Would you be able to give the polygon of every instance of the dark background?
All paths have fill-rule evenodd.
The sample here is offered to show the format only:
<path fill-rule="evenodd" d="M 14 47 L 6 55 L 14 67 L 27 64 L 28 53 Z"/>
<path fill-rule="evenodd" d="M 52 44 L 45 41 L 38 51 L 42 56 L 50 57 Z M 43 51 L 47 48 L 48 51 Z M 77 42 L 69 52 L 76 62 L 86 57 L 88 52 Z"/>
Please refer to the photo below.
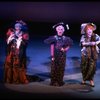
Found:
<path fill-rule="evenodd" d="M 0 56 L 0 68 L 2 71 L 0 71 L 0 82 L 3 77 L 3 68 L 2 67 L 4 63 L 5 51 L 6 33 L 8 29 L 8 28 L 13 27 L 14 24 L 16 20 L 22 20 L 26 22 L 28 26 L 30 38 L 29 45 L 29 47 L 33 46 L 34 49 L 36 44 L 37 46 L 38 44 L 43 48 L 42 46 L 44 45 L 43 40 L 49 36 L 55 34 L 55 32 L 52 28 L 53 25 L 59 22 L 63 22 L 62 21 L 66 24 L 69 24 L 69 28 L 70 28 L 65 34 L 66 36 L 70 36 L 73 39 L 74 43 L 78 43 L 79 43 L 81 35 L 80 32 L 80 27 L 82 23 L 92 22 L 93 23 L 97 25 L 97 30 L 94 32 L 100 35 L 100 2 L 85 2 L 87 1 L 82 2 L 78 1 L 74 2 L 75 1 L 61 2 L 31 2 L 33 1 L 27 2 L 21 2 L 13 1 L 15 2 L 9 1 L 10 2 L 4 1 L 6 2 L 1 1 L 3 2 L 0 2 Z M 0 84 L 0 92 L 2 96 L 3 97 L 12 97 L 12 95 L 16 97 L 15 98 L 22 96 L 24 99 L 25 95 L 29 98 L 32 96 L 35 97 L 39 97 L 39 95 L 27 94 L 22 94 L 10 91 L 4 88 L 3 84 Z M 40 94 L 40 98 L 44 96 L 44 95 Z M 71 97 L 69 94 L 67 95 Z M 57 97 L 56 93 L 55 96 Z M 48 95 L 45 95 L 46 96 L 48 97 Z M 40 51 L 41 52 L 42 48 Z M 62 95 L 61 98 L 63 97 Z M 39 40 L 39 44 L 38 42 Z M 74 44 L 76 45 L 78 44 Z M 72 98 L 74 98 L 73 96 Z M 73 52 L 74 54 L 74 51 Z M 5 95 L 6 93 L 6 96 Z M 52 97 L 52 94 L 51 95 Z M 50 95 L 49 96 L 50 98 Z"/>
<path fill-rule="evenodd" d="M 79 42 L 80 34 L 80 26 L 82 23 L 91 22 L 95 23 L 97 26 L 97 30 L 95 31 L 98 35 L 100 32 L 100 27 L 99 29 L 100 21 L 100 2 L 88 2 L 90 1 L 86 2 L 87 1 L 82 2 L 78 1 L 74 2 L 75 1 L 67 2 L 54 2 L 50 1 L 46 2 L 31 2 L 33 1 L 27 2 L 22 1 L 20 2 L 16 2 L 18 1 L 13 2 L 9 1 L 10 2 L 5 1 L 7 2 L 0 2 L 0 37 L 5 38 L 5 33 L 6 33 L 8 28 L 13 26 L 16 20 L 20 20 L 20 19 L 26 22 L 28 26 L 29 30 L 29 32 L 31 39 L 38 37 L 37 40 L 39 37 L 43 37 L 44 38 L 50 35 L 52 35 L 54 34 L 54 30 L 52 28 L 53 25 L 59 22 L 63 22 L 62 21 L 66 24 L 70 24 L 69 25 L 70 30 L 65 32 L 67 32 L 68 33 L 64 35 L 66 35 L 71 36 L 74 40 Z"/>

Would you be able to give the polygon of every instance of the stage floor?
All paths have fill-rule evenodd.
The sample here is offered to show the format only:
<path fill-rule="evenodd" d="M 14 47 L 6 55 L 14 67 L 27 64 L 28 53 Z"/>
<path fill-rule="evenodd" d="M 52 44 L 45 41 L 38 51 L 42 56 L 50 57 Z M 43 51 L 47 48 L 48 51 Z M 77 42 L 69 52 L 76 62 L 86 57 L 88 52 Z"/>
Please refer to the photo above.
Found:
<path fill-rule="evenodd" d="M 23 84 L 16 85 L 18 84 L 5 84 L 2 82 L 3 78 L 3 66 L 5 58 L 5 46 L 0 46 L 0 68 L 0 82 L 1 80 L 0 87 L 0 93 L 2 96 L 2 98 L 15 98 L 13 97 L 20 98 L 42 98 L 40 99 L 48 97 L 53 98 L 59 98 L 57 99 L 64 98 L 100 98 L 99 91 L 100 93 L 100 77 L 99 79 L 100 73 L 100 56 L 97 62 L 97 70 L 94 79 L 95 83 L 95 87 L 90 87 L 88 82 L 87 85 L 80 85 L 82 78 L 80 67 L 80 48 L 79 43 L 76 42 L 70 49 L 66 54 L 67 54 L 66 65 L 64 77 L 64 81 L 65 83 L 63 86 L 59 87 L 50 86 L 50 47 L 49 45 L 45 44 L 44 43 L 42 39 L 38 39 L 40 40 L 30 40 L 29 43 L 27 50 L 27 76 L 30 77 L 30 82 L 27 84 L 21 85 Z M 5 45 L 3 41 L 1 41 L 3 45 Z"/>

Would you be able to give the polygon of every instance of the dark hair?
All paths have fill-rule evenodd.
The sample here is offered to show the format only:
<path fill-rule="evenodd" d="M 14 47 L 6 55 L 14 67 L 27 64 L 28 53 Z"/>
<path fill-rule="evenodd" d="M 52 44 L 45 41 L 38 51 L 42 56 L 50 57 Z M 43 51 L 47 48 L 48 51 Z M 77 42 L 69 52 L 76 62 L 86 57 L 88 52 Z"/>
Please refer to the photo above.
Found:
<path fill-rule="evenodd" d="M 63 22 L 59 22 L 61 23 L 58 23 L 52 26 L 54 27 L 51 28 L 55 29 L 56 27 L 62 25 L 65 29 L 65 26 Z"/>

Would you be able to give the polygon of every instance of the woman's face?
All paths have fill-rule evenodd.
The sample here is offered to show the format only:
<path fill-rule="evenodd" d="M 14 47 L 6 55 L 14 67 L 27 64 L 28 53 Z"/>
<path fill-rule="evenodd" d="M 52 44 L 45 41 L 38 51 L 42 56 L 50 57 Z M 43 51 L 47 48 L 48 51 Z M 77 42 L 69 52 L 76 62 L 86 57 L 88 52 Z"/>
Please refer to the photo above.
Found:
<path fill-rule="evenodd" d="M 16 24 L 15 25 L 15 30 L 21 30 L 21 26 L 23 26 L 19 23 L 18 23 Z"/>
<path fill-rule="evenodd" d="M 65 30 L 63 26 L 61 25 L 60 25 L 56 27 L 57 34 L 60 36 L 62 36 Z"/>
<path fill-rule="evenodd" d="M 87 28 L 86 33 L 88 37 L 91 37 L 93 32 L 94 31 L 90 28 Z"/>
<path fill-rule="evenodd" d="M 21 30 L 21 27 L 17 26 L 16 25 L 15 30 Z"/>

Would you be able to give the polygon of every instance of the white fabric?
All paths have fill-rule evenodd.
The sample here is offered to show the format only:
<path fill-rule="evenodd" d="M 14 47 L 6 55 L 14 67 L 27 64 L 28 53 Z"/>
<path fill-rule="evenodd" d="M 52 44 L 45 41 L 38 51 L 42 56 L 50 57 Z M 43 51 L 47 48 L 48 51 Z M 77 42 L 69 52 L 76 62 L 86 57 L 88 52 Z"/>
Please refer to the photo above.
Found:
<path fill-rule="evenodd" d="M 99 49 L 100 50 L 98 46 L 98 45 L 100 42 L 100 36 L 96 34 L 96 49 L 97 53 L 99 53 Z M 81 51 L 85 56 L 86 54 L 86 47 L 83 47 L 81 50 Z M 82 35 L 80 42 L 82 42 L 86 43 L 85 40 L 85 35 Z"/>
<path fill-rule="evenodd" d="M 7 44 L 9 44 L 14 38 L 14 34 L 11 34 L 7 40 Z"/>
<path fill-rule="evenodd" d="M 16 44 L 17 46 L 16 47 L 18 50 L 21 44 L 22 38 L 22 36 L 17 39 L 15 40 L 17 41 Z"/>

